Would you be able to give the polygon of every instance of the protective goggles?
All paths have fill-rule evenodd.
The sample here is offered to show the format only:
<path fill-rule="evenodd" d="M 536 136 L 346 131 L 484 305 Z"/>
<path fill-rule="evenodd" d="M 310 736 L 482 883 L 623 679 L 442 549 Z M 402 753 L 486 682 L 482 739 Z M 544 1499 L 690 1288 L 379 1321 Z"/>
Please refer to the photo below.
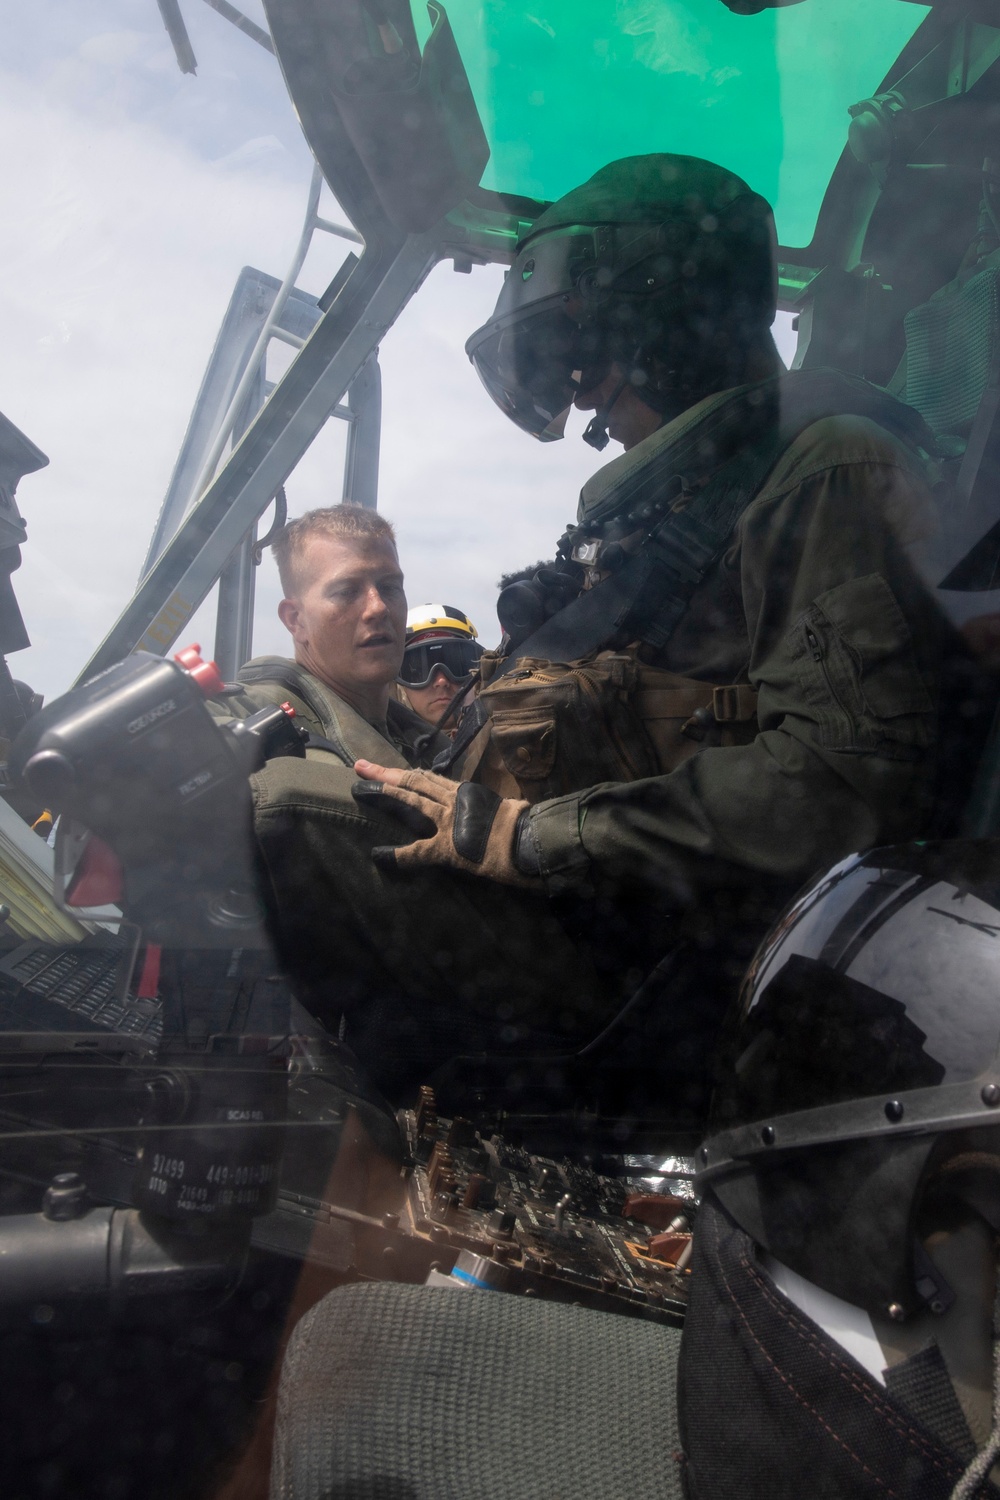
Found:
<path fill-rule="evenodd" d="M 425 642 L 417 642 L 406 648 L 397 681 L 405 687 L 422 688 L 429 685 L 435 671 L 440 668 L 451 682 L 460 685 L 468 681 L 484 649 L 473 639 L 446 639 L 432 639 Z"/>

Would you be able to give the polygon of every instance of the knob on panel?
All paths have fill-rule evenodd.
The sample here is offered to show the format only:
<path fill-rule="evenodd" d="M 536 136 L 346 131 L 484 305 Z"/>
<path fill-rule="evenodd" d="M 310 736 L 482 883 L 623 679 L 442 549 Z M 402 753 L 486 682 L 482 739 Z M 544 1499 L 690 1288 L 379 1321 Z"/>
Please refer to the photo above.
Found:
<path fill-rule="evenodd" d="M 24 769 L 24 777 L 31 791 L 46 804 L 57 808 L 72 791 L 75 781 L 75 772 L 72 763 L 62 752 L 51 748 L 37 751 L 27 762 Z"/>
<path fill-rule="evenodd" d="M 174 659 L 193 679 L 205 697 L 213 697 L 222 691 L 225 685 L 217 664 L 213 661 L 205 661 L 201 656 L 201 647 L 199 643 L 194 643 L 175 653 Z"/>

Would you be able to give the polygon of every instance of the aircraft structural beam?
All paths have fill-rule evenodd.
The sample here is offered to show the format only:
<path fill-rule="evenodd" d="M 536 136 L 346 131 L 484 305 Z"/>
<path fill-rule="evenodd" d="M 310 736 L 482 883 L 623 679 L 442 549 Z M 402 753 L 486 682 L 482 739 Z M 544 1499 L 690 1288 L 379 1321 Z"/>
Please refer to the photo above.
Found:
<path fill-rule="evenodd" d="M 142 580 L 136 594 L 76 680 L 83 683 L 137 649 L 165 655 L 219 577 L 227 561 L 267 507 L 407 303 L 436 262 L 449 253 L 446 238 L 432 231 L 402 238 L 394 245 L 370 246 L 343 277 L 325 314 L 221 469 Z"/>

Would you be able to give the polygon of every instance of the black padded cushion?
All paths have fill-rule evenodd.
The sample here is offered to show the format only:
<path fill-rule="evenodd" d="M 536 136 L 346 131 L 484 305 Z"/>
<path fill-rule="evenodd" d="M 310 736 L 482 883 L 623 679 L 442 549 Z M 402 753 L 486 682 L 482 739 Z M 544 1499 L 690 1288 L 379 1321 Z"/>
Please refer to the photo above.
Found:
<path fill-rule="evenodd" d="M 681 1500 L 675 1376 L 681 1332 L 621 1316 L 489 1291 L 438 1289 L 391 1284 L 346 1286 L 331 1293 L 302 1318 L 291 1339 L 282 1373 L 271 1485 L 271 1500 L 614 1500 Z"/>

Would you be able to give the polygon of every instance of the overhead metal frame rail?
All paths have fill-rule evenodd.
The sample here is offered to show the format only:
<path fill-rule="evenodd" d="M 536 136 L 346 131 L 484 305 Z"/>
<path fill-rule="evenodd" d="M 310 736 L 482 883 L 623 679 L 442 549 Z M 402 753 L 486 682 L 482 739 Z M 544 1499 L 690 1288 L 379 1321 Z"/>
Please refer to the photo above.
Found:
<path fill-rule="evenodd" d="M 246 267 L 241 274 L 209 363 L 154 532 L 141 577 L 146 578 L 193 505 L 210 485 L 229 442 L 237 443 L 274 388 L 266 382 L 266 356 L 273 339 L 301 349 L 323 314 L 318 301 L 294 286 L 317 230 L 360 244 L 362 238 L 349 226 L 334 223 L 318 213 L 323 178 L 317 166 L 313 171 L 302 231 L 287 273 L 280 285 Z M 377 356 L 373 353 L 348 389 L 346 404 L 337 404 L 330 414 L 349 423 L 343 498 L 374 508 L 377 503 L 381 398 Z M 225 675 L 231 678 L 251 655 L 256 566 L 260 559 L 255 520 L 221 570 L 214 655 Z"/>
<path fill-rule="evenodd" d="M 303 226 L 293 258 L 248 360 L 244 373 L 233 395 L 205 461 L 196 488 L 196 494 L 204 493 L 213 476 L 266 355 L 271 340 L 276 338 L 298 349 L 303 347 L 306 339 L 282 326 L 282 315 L 309 251 L 314 233 L 319 230 L 357 244 L 363 244 L 361 236 L 348 226 L 336 224 L 319 216 L 318 209 L 324 179 L 318 166 L 314 164 Z"/>
<path fill-rule="evenodd" d="M 156 0 L 166 30 L 173 46 L 178 65 L 182 72 L 194 75 L 197 70 L 197 62 L 183 18 L 178 0 Z M 273 43 L 268 33 L 227 0 L 204 0 L 208 5 L 260 46 L 274 55 Z"/>
<path fill-rule="evenodd" d="M 279 284 L 277 279 L 250 267 L 242 268 L 213 346 L 138 579 L 146 576 L 206 486 L 201 480 L 207 456 L 232 402 L 232 395 L 247 369 L 260 330 L 269 315 Z M 304 338 L 313 331 L 322 314 L 316 298 L 296 290 L 286 303 L 281 320 L 281 327 Z M 262 361 L 237 418 L 236 436 L 240 436 L 269 393 Z"/>
<path fill-rule="evenodd" d="M 142 579 L 133 598 L 76 680 L 83 683 L 139 648 L 163 655 L 171 646 L 218 579 L 231 555 L 250 532 L 345 394 L 357 374 L 376 351 L 381 338 L 447 247 L 437 235 L 399 237 L 395 244 L 372 246 L 353 262 L 323 317 L 224 463 Z"/>

